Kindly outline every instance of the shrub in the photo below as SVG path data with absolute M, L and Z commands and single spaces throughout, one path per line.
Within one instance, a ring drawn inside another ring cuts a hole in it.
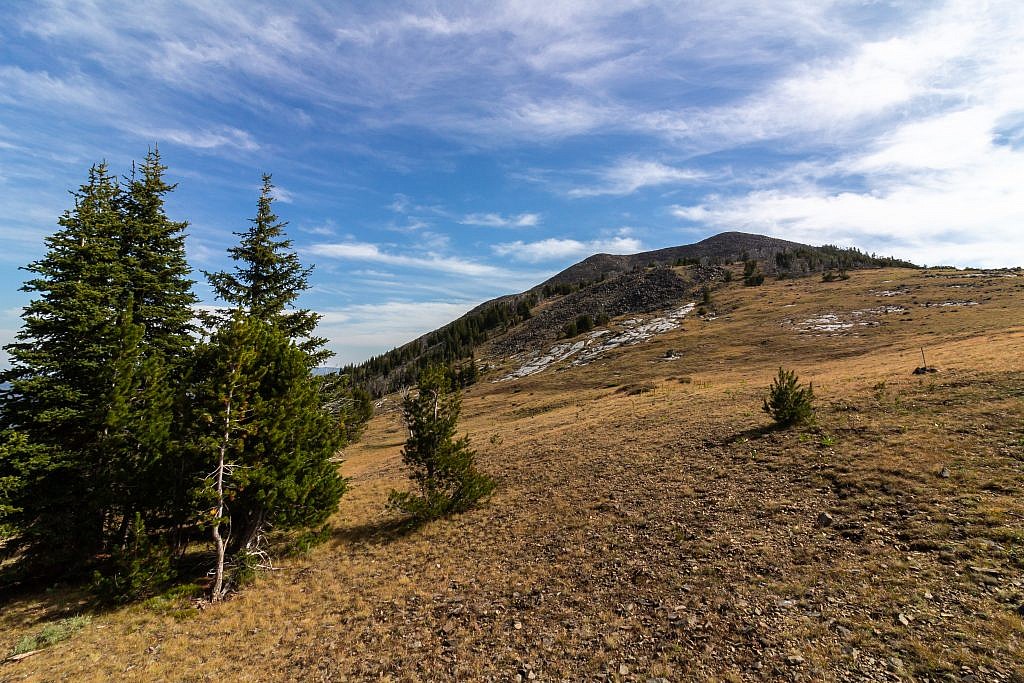
M 744 264 L 744 279 L 743 281 L 745 286 L 758 286 L 763 284 L 765 277 L 756 260 L 746 260 Z
M 763 410 L 770 415 L 779 426 L 787 427 L 809 421 L 813 413 L 813 387 L 809 384 L 805 387 L 800 385 L 797 377 L 793 371 L 787 371 L 780 367 L 778 374 L 770 387 L 768 396 L 763 401 Z
M 822 279 L 823 282 L 833 282 L 843 280 L 848 280 L 849 276 L 846 270 L 841 267 L 838 272 L 830 269 L 823 272 Z

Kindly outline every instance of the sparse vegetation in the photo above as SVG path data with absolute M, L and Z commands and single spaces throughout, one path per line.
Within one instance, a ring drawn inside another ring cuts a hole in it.
M 480 470 L 501 473 L 501 489 L 471 514 L 410 533 L 382 511 L 390 489 L 405 487 L 401 453 L 406 434 L 399 412 L 385 406 L 368 426 L 363 441 L 346 451 L 342 471 L 356 483 L 342 500 L 328 543 L 282 562 L 253 587 L 225 606 L 194 609 L 199 594 L 162 593 L 137 607 L 107 611 L 74 639 L 0 670 L 0 676 L 46 680 L 174 679 L 199 668 L 211 677 L 374 679 L 391 676 L 436 680 L 562 679 L 715 680 L 801 679 L 848 680 L 967 678 L 967 668 L 979 680 L 1021 680 L 1024 625 L 1020 617 L 1024 493 L 1021 476 L 1024 375 L 1005 363 L 1022 345 L 1020 281 L 1009 277 L 974 278 L 889 270 L 858 272 L 849 286 L 823 288 L 815 277 L 728 288 L 729 312 L 712 323 L 666 333 L 593 364 L 506 382 L 481 382 L 465 395 L 458 429 L 499 438 L 476 454 Z M 981 304 L 956 312 L 920 306 L 909 325 L 896 314 L 848 331 L 800 332 L 783 322 L 880 305 L 877 291 L 909 287 L 921 301 L 945 301 L 950 287 L 975 289 Z M 814 369 L 815 429 L 774 430 L 757 405 L 777 367 Z M 67 587 L 13 596 L 0 615 L 6 648 L 77 606 Z M 944 370 L 922 382 L 908 374 L 924 337 L 929 358 Z M 653 384 L 658 390 L 626 398 L 616 387 Z M 680 360 L 660 362 L 669 348 Z M 240 663 L 237 651 L 256 653 Z
M 796 374 L 792 371 L 787 371 L 780 367 L 777 375 L 769 389 L 768 395 L 763 400 L 762 408 L 780 427 L 787 427 L 808 422 L 813 417 L 813 404 L 814 394 L 812 385 L 803 386 L 799 384 Z
M 20 655 L 54 645 L 69 639 L 76 633 L 91 623 L 91 618 L 87 614 L 71 617 L 44 625 L 40 631 L 34 635 L 25 636 L 17 642 L 12 651 L 11 655 Z
M 747 260 L 744 264 L 743 282 L 745 286 L 759 286 L 763 284 L 765 279 L 765 275 L 761 270 L 758 261 L 754 260 Z
M 403 461 L 410 470 L 410 476 L 416 486 L 416 491 L 391 491 L 388 503 L 390 507 L 410 515 L 414 520 L 425 521 L 464 511 L 492 492 L 496 484 L 494 480 L 476 469 L 476 453 L 470 448 L 468 436 L 455 437 L 461 406 L 461 397 L 444 368 L 435 366 L 422 372 L 415 395 L 411 394 L 403 401 L 403 415 L 409 434 L 402 455 Z

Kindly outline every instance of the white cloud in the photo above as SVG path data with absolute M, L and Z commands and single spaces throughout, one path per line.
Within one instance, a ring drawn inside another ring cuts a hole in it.
M 376 244 L 357 242 L 323 243 L 312 245 L 305 250 L 310 254 L 337 259 L 373 262 L 405 267 L 445 272 L 450 274 L 475 277 L 508 276 L 507 272 L 499 268 L 454 257 L 431 254 L 423 256 L 412 256 L 401 254 L 395 254 L 383 251 Z
M 489 227 L 533 227 L 538 225 L 540 221 L 540 215 L 536 213 L 522 213 L 515 215 L 504 216 L 497 213 L 473 213 L 465 216 L 459 221 L 461 224 L 482 226 Z
M 568 193 L 569 197 L 580 198 L 607 195 L 616 195 L 621 196 L 631 194 L 642 188 L 674 184 L 693 183 L 704 179 L 708 176 L 703 172 L 694 169 L 678 168 L 666 165 L 660 162 L 630 158 L 620 160 L 613 165 L 595 173 L 600 179 L 600 183 L 594 186 L 573 188 Z
M 333 310 L 319 311 L 323 316 L 317 332 L 329 339 L 328 348 L 339 354 L 330 362 L 340 364 L 360 362 L 374 355 L 408 342 L 457 318 L 481 302 L 476 300 L 436 301 L 388 301 L 377 304 L 361 304 Z
M 1024 241 L 1020 237 L 1024 219 L 1024 149 L 994 143 L 997 112 L 981 107 L 953 112 L 903 126 L 880 138 L 866 153 L 848 156 L 830 164 L 831 170 L 851 177 L 862 174 L 867 187 L 857 191 L 834 189 L 816 181 L 758 190 L 730 198 L 715 198 L 695 205 L 671 207 L 673 214 L 682 219 L 720 228 L 764 232 L 812 243 L 838 242 L 887 253 L 895 250 L 903 257 L 923 263 L 950 263 L 958 265 L 1005 266 L 1024 264 Z
M 278 185 L 275 185 L 272 192 L 273 199 L 279 202 L 289 204 L 294 203 L 294 194 L 290 191 Z
M 248 132 L 234 127 L 224 126 L 213 129 L 200 129 L 192 130 L 177 128 L 152 128 L 140 129 L 135 131 L 139 136 L 153 140 L 170 142 L 198 150 L 211 150 L 221 148 L 233 148 L 246 151 L 255 151 L 261 147 Z M 289 198 L 281 201 L 289 202 Z
M 1024 264 L 1024 240 L 1019 239 L 1024 219 L 1024 148 L 1018 143 L 1024 124 L 1024 55 L 1018 47 L 1024 42 L 1024 6 L 994 2 L 984 8 L 952 1 L 930 16 L 910 37 L 864 47 L 858 55 L 862 66 L 852 65 L 865 85 L 850 88 L 860 101 L 847 103 L 836 89 L 833 105 L 838 117 L 845 106 L 852 110 L 845 122 L 873 121 L 832 156 L 816 161 L 801 160 L 749 183 L 750 191 L 725 197 L 711 196 L 690 205 L 671 207 L 677 217 L 717 228 L 765 232 L 812 243 L 837 242 L 897 255 L 922 263 L 991 266 Z M 791 94 L 793 111 L 787 119 L 807 130 L 830 118 L 815 106 L 834 98 Z M 875 76 L 897 94 L 890 102 L 885 92 L 872 94 L 867 84 Z M 818 87 L 818 94 L 837 87 L 827 78 Z M 890 82 L 882 72 L 888 68 L 897 71 Z M 798 121 L 806 111 L 808 123 Z
M 30 71 L 14 66 L 0 66 L 0 102 L 20 104 L 27 100 L 70 107 L 94 109 L 102 107 L 114 96 L 107 88 L 80 74 L 64 77 L 57 76 L 45 71 Z
M 598 253 L 630 254 L 642 251 L 642 243 L 633 237 L 616 236 L 610 238 L 587 241 L 567 239 L 550 238 L 532 242 L 517 241 L 495 245 L 491 248 L 498 255 L 520 261 L 535 263 L 545 261 L 562 260 L 574 257 L 583 257 Z

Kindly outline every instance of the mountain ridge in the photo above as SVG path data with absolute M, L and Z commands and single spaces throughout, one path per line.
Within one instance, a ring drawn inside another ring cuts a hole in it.
M 519 340 L 501 347 L 506 352 L 520 351 L 531 342 L 550 341 L 577 316 L 620 315 L 649 312 L 668 305 L 686 295 L 695 296 L 718 280 L 730 276 L 722 266 L 742 261 L 757 272 L 783 277 L 798 277 L 831 269 L 840 270 L 891 266 L 914 268 L 915 264 L 890 257 L 880 258 L 857 250 L 830 245 L 814 246 L 758 234 L 731 231 L 715 234 L 699 242 L 626 255 L 593 254 L 522 293 L 499 296 L 477 306 L 459 318 L 394 349 L 339 371 L 378 397 L 414 383 L 419 371 L 431 363 L 451 364 L 472 363 L 479 347 L 519 327 L 526 328 Z M 688 272 L 647 273 L 648 271 L 690 267 Z M 536 315 L 546 318 L 543 326 L 532 320 Z

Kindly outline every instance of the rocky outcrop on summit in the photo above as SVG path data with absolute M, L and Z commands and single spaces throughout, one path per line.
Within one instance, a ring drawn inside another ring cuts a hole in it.
M 810 247 L 794 242 L 760 235 L 737 232 L 724 232 L 693 244 L 666 248 L 629 255 L 596 254 L 560 272 L 540 286 L 595 280 L 602 276 L 627 272 L 652 265 L 671 265 L 681 261 L 730 262 L 744 258 L 767 259 L 787 250 L 806 249 Z

